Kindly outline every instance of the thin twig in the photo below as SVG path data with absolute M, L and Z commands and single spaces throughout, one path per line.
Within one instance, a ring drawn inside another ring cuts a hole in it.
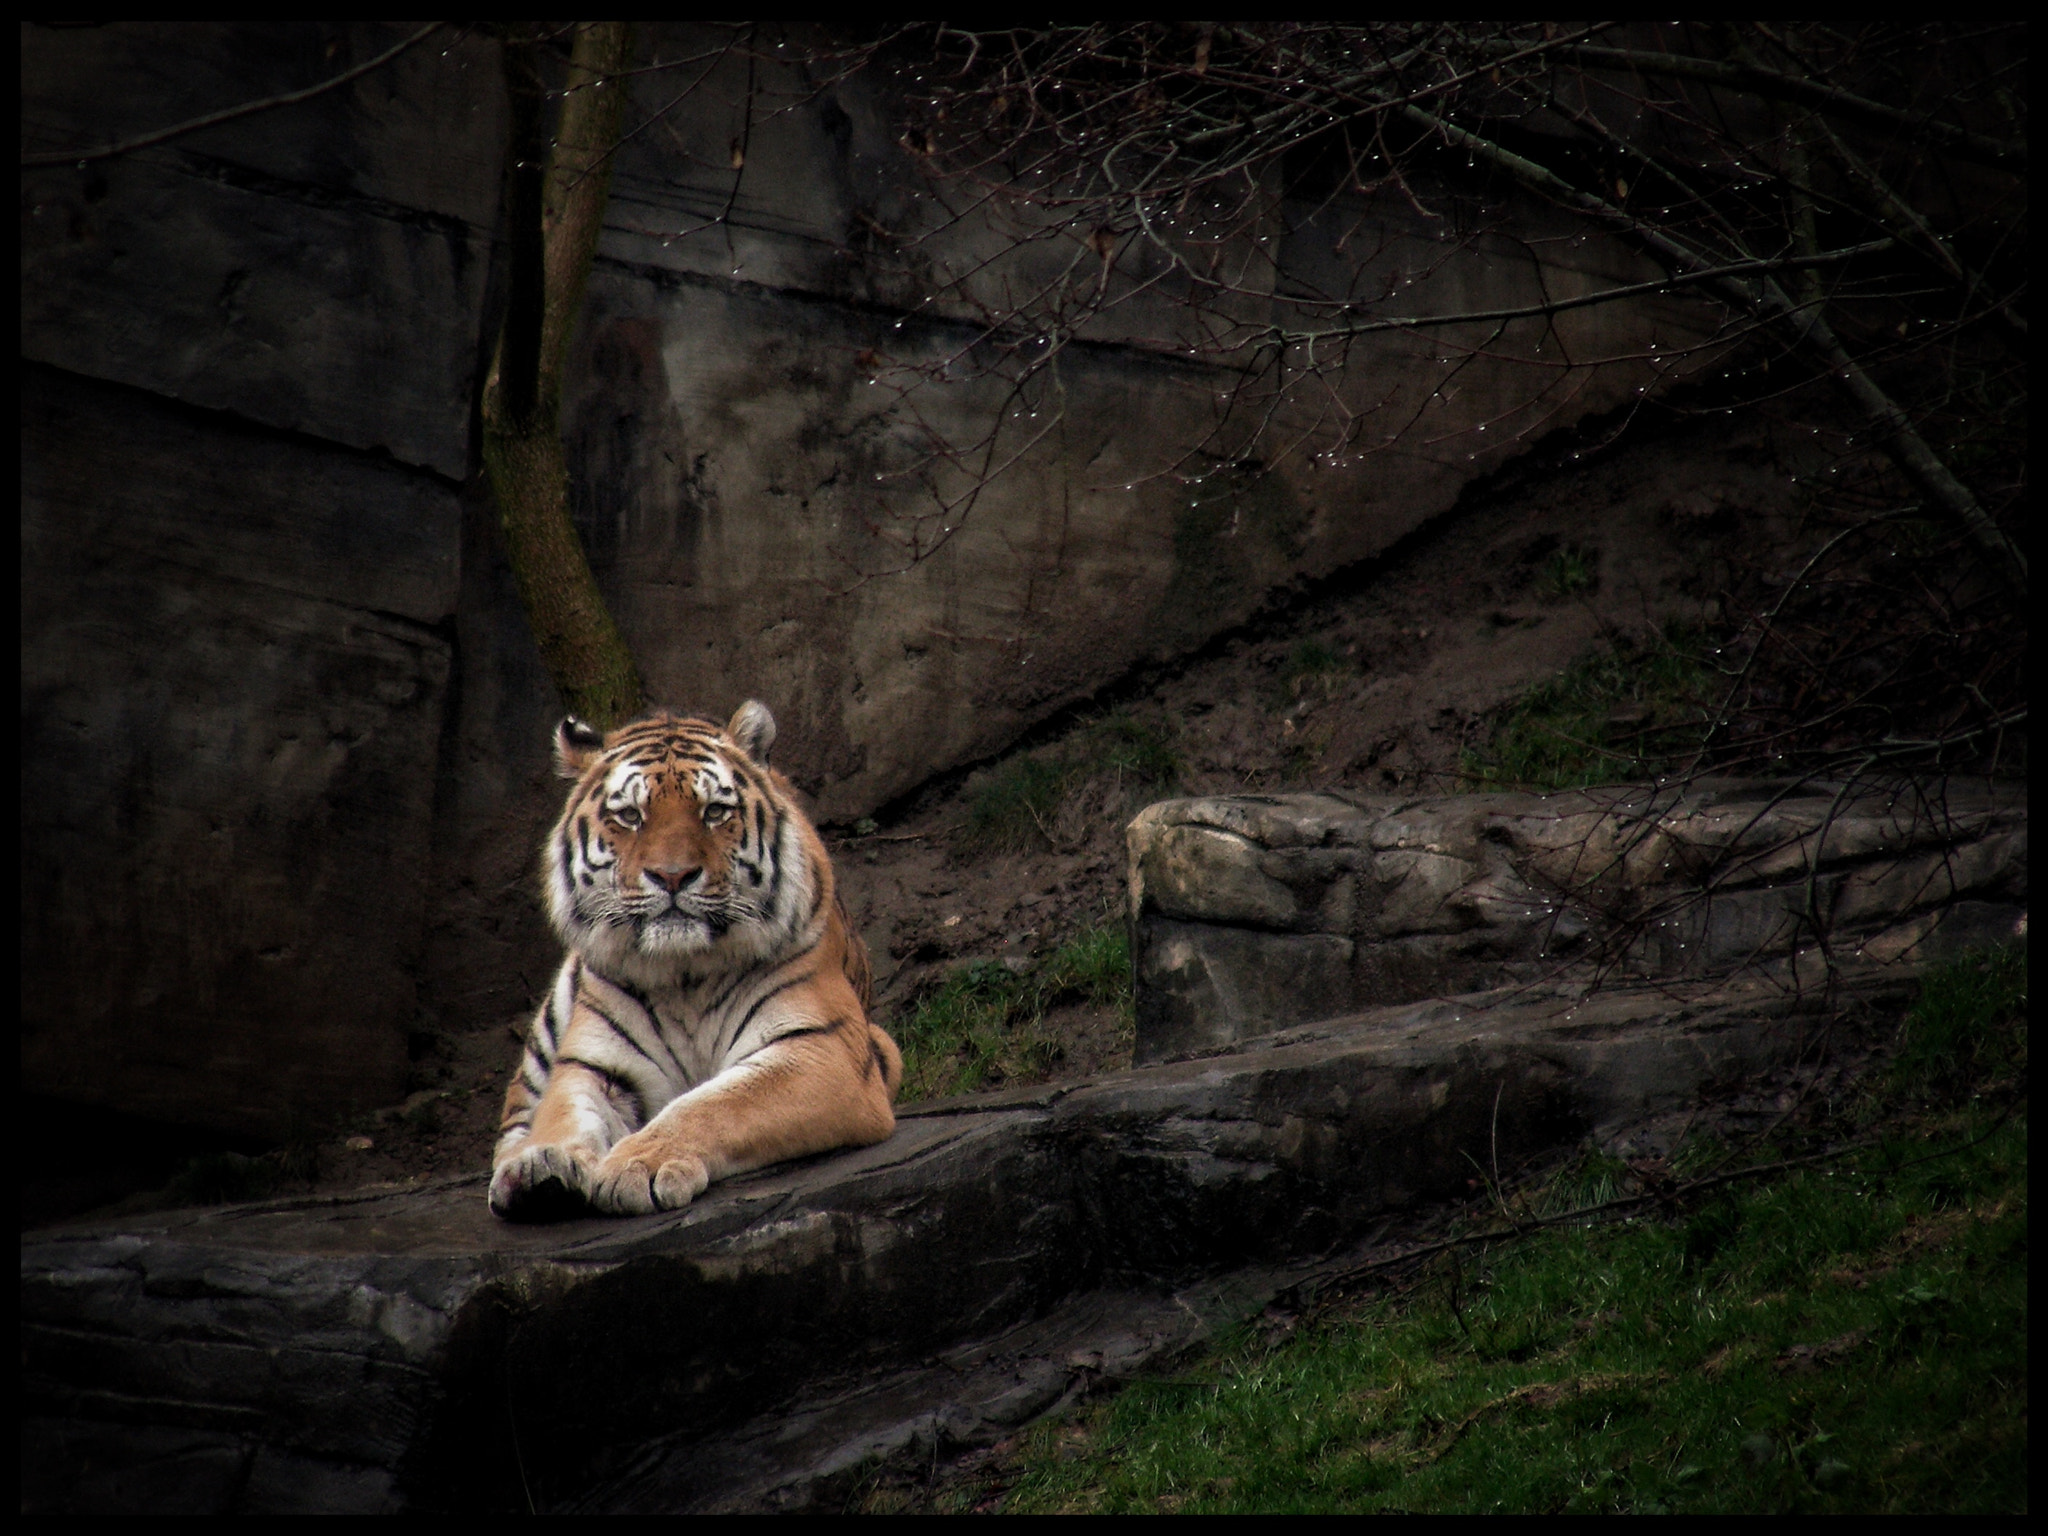
M 21 156 L 20 164 L 23 169 L 76 164 L 115 157 L 209 127 L 311 99 L 364 76 L 395 59 L 446 26 L 447 22 L 435 22 L 423 27 L 392 48 L 333 77 L 303 89 L 244 103 L 123 141 L 67 151 L 42 151 Z

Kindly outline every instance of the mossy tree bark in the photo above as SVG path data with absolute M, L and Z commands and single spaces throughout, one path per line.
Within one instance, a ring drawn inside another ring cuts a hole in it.
M 511 103 L 507 309 L 483 397 L 483 460 L 518 589 L 545 664 L 571 712 L 607 730 L 644 707 L 644 687 L 634 658 L 595 580 L 568 507 L 566 463 L 560 435 L 561 370 L 579 310 L 602 221 L 627 88 L 621 76 L 631 43 L 625 22 L 581 24 L 575 34 L 559 111 L 553 109 L 544 80 L 542 29 L 514 24 L 505 35 L 504 58 Z

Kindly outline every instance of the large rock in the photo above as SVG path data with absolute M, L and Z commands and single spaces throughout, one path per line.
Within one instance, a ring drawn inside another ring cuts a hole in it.
M 1780 986 L 1517 990 L 1382 1010 L 1272 1037 L 1261 1050 L 1133 1071 L 1093 1082 L 952 1101 L 907 1114 L 889 1143 L 723 1183 L 683 1213 L 514 1228 L 487 1215 L 480 1176 L 428 1188 L 194 1212 L 30 1234 L 22 1247 L 23 1509 L 40 1513 L 642 1510 L 803 1507 L 838 1498 L 875 1459 L 987 1443 L 1102 1372 L 1130 1372 L 1254 1311 L 1273 1290 L 1397 1209 L 1464 1191 L 1475 1163 L 1507 1170 L 1589 1133 L 1694 1103 L 1703 1091 L 1846 1042 L 1842 1010 L 1896 994 L 1879 978 L 1825 1010 Z
M 1491 794 L 1408 799 L 1303 795 L 1222 797 L 1161 802 L 1142 811 L 1127 828 L 1140 1061 L 1160 1060 L 1338 1011 L 1457 992 L 1513 975 L 1533 980 L 1572 967 L 1678 977 L 1709 975 L 1818 948 L 1890 962 L 2012 936 L 2028 895 L 2025 791 L 2016 785 L 1840 786 L 1704 781 L 1550 794 Z
M 102 1110 L 261 1138 L 402 1096 L 434 829 L 435 773 L 450 667 L 458 507 L 448 484 L 390 463 L 192 411 L 143 393 L 34 367 L 25 372 L 22 528 L 27 569 L 22 608 L 23 1087 L 85 1115 Z
M 496 46 L 474 32 L 451 30 L 346 86 L 116 157 L 22 171 L 22 356 L 343 445 L 378 451 L 458 480 L 469 471 L 469 418 L 503 162 L 505 104 Z M 218 23 L 121 21 L 81 29 L 22 23 L 23 143 L 26 152 L 96 147 L 323 81 L 399 42 L 414 25 L 377 23 Z
M 267 1140 L 402 1096 L 436 833 L 437 773 L 450 698 L 462 531 L 456 489 L 469 468 L 471 419 L 499 197 L 506 118 L 495 44 L 455 28 L 349 84 L 114 157 L 22 171 L 24 1084 L 61 1118 L 116 1111 L 134 1117 L 139 1141 L 168 1124 Z M 408 36 L 402 24 L 132 22 L 22 28 L 24 150 L 91 149 L 327 80 Z

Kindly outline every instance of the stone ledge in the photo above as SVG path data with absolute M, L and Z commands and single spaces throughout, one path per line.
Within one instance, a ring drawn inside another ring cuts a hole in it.
M 1676 786 L 1617 786 L 1554 794 L 1506 793 L 1406 799 L 1312 794 L 1189 798 L 1148 806 L 1126 828 L 1138 1024 L 1136 1058 L 1143 1063 L 1209 1050 L 1307 1018 L 1579 971 L 1697 979 L 1822 945 L 1880 961 L 1914 960 L 2012 934 L 2027 897 L 2027 812 L 2024 785 L 1957 783 L 1876 787 L 1700 780 Z
M 684 1213 L 508 1228 L 486 1214 L 478 1178 L 419 1189 L 166 1214 L 114 1227 L 79 1226 L 27 1234 L 22 1243 L 24 1510 L 187 1512 L 434 1509 L 798 1507 L 825 1495 L 851 1466 L 943 1434 L 956 1444 L 1038 1413 L 1074 1386 L 1073 1351 L 1148 1359 L 1192 1339 L 1118 1296 L 1169 1296 L 1235 1271 L 1307 1264 L 1404 1206 L 1462 1193 L 1473 1156 L 1508 1166 L 1798 1057 L 1820 1032 L 1815 1000 L 1756 977 L 1733 987 L 1511 990 L 1378 1010 L 1275 1035 L 1259 1049 L 1135 1070 L 1088 1083 L 951 1101 L 907 1112 L 890 1143 L 732 1181 Z M 1867 976 L 1858 1005 L 1893 1003 L 1901 976 Z

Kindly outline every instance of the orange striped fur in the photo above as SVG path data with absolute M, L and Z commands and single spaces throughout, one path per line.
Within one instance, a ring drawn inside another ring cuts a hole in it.
M 868 1020 L 867 954 L 837 897 L 828 854 L 780 774 L 765 765 L 776 727 L 766 707 L 749 700 L 725 727 L 657 712 L 602 737 L 572 717 L 556 731 L 557 766 L 575 785 L 543 852 L 549 915 L 569 952 L 535 1017 L 505 1104 L 488 1200 L 500 1217 L 533 1220 L 584 1208 L 629 1215 L 687 1206 L 711 1181 L 804 1154 L 878 1142 L 890 1136 L 902 1059 L 892 1039 Z

